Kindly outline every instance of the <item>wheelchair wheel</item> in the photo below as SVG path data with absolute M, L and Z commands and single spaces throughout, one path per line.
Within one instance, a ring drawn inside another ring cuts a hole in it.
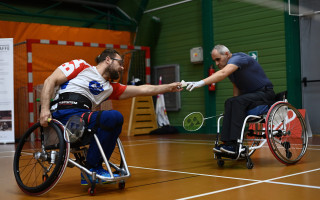
M 69 144 L 66 144 L 60 126 L 53 122 L 48 123 L 48 127 L 42 127 L 39 122 L 33 125 L 22 137 L 18 145 L 14 157 L 14 161 L 13 165 L 15 178 L 19 187 L 20 187 L 22 191 L 30 195 L 40 195 L 44 194 L 52 189 L 61 177 L 63 174 L 67 164 L 69 152 Z M 40 136 L 40 139 L 36 139 L 35 135 Z
M 293 164 L 297 162 L 302 158 L 306 151 L 307 147 L 308 139 L 305 122 L 300 112 L 290 104 L 285 102 L 278 102 L 273 105 L 270 109 L 267 115 L 266 122 L 266 129 L 267 141 L 270 149 L 274 156 L 281 162 L 288 165 Z

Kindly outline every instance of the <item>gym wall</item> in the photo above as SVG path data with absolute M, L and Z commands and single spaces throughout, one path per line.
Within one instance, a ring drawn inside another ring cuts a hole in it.
M 283 2 L 282 0 L 277 1 L 271 6 L 264 2 L 259 5 L 256 1 L 224 0 L 213 0 L 212 4 L 213 8 L 214 44 L 224 44 L 233 52 L 240 52 L 258 51 L 258 60 L 275 86 L 275 92 L 286 90 L 286 57 L 285 28 Z M 149 18 L 153 16 L 157 17 L 161 22 L 161 27 L 158 38 L 157 45 L 151 48 L 151 66 L 174 64 L 180 64 L 180 76 L 181 80 L 192 81 L 197 81 L 203 78 L 204 71 L 210 67 L 199 64 L 192 64 L 190 61 L 190 49 L 194 47 L 203 46 L 202 33 L 206 28 L 201 25 L 201 1 L 183 1 L 179 0 L 171 1 L 164 1 L 150 0 L 145 12 L 144 16 Z M 181 128 L 183 119 L 188 113 L 196 111 L 206 113 L 205 99 L 204 90 L 209 89 L 206 87 L 190 92 L 186 91 L 181 92 L 181 111 L 168 112 L 169 119 L 171 124 L 178 127 L 180 131 L 185 131 Z M 224 109 L 224 101 L 228 98 L 232 96 L 232 83 L 227 79 L 216 85 L 216 103 L 216 114 L 222 113 Z M 215 119 L 205 125 L 215 126 Z M 202 133 L 206 130 L 204 126 L 198 131 Z M 204 52 L 204 56 L 209 56 L 210 52 Z

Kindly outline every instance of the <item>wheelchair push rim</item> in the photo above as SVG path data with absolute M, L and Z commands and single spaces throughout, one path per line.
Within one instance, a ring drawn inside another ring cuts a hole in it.
M 48 125 L 48 127 L 42 127 L 39 122 L 35 124 L 23 135 L 18 144 L 15 153 L 13 166 L 15 178 L 18 185 L 22 191 L 29 195 L 37 196 L 45 194 L 53 188 L 62 176 L 67 165 L 69 153 L 69 145 L 65 142 L 62 131 L 63 126 L 52 121 Z M 36 135 L 41 136 L 36 139 Z
M 272 153 L 281 163 L 289 165 L 297 163 L 304 155 L 306 151 L 307 147 L 308 139 L 305 122 L 303 117 L 299 111 L 294 107 L 290 104 L 286 102 L 277 102 L 269 109 L 266 120 L 266 136 L 269 147 Z

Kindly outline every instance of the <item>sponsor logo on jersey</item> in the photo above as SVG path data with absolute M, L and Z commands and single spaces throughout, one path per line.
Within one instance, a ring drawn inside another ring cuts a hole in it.
M 94 95 L 98 95 L 99 94 L 103 91 L 104 91 L 103 87 L 99 82 L 95 81 L 91 81 L 90 83 L 89 81 L 89 88 L 90 92 Z

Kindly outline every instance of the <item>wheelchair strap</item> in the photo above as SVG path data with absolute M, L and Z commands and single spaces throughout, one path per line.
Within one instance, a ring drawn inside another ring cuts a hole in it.
M 94 127 L 93 127 L 91 132 L 96 133 L 98 129 L 99 128 L 100 128 L 107 131 L 111 131 L 112 129 L 108 127 L 101 124 L 100 121 L 101 115 L 103 111 L 96 111 L 98 112 L 95 123 Z M 81 115 L 81 119 L 83 119 L 85 123 L 86 129 L 88 126 L 90 121 L 91 115 L 94 113 L 92 112 L 86 112 Z
M 92 104 L 90 100 L 86 97 L 80 94 L 67 92 L 65 93 L 60 94 L 58 99 L 53 101 L 50 103 L 50 107 L 56 104 L 57 104 L 58 109 L 71 109 L 75 108 L 86 109 L 90 109 L 92 108 Z
M 86 127 L 90 124 L 89 123 L 91 116 L 93 112 L 86 112 L 82 114 L 81 117 L 81 118 L 84 122 Z

